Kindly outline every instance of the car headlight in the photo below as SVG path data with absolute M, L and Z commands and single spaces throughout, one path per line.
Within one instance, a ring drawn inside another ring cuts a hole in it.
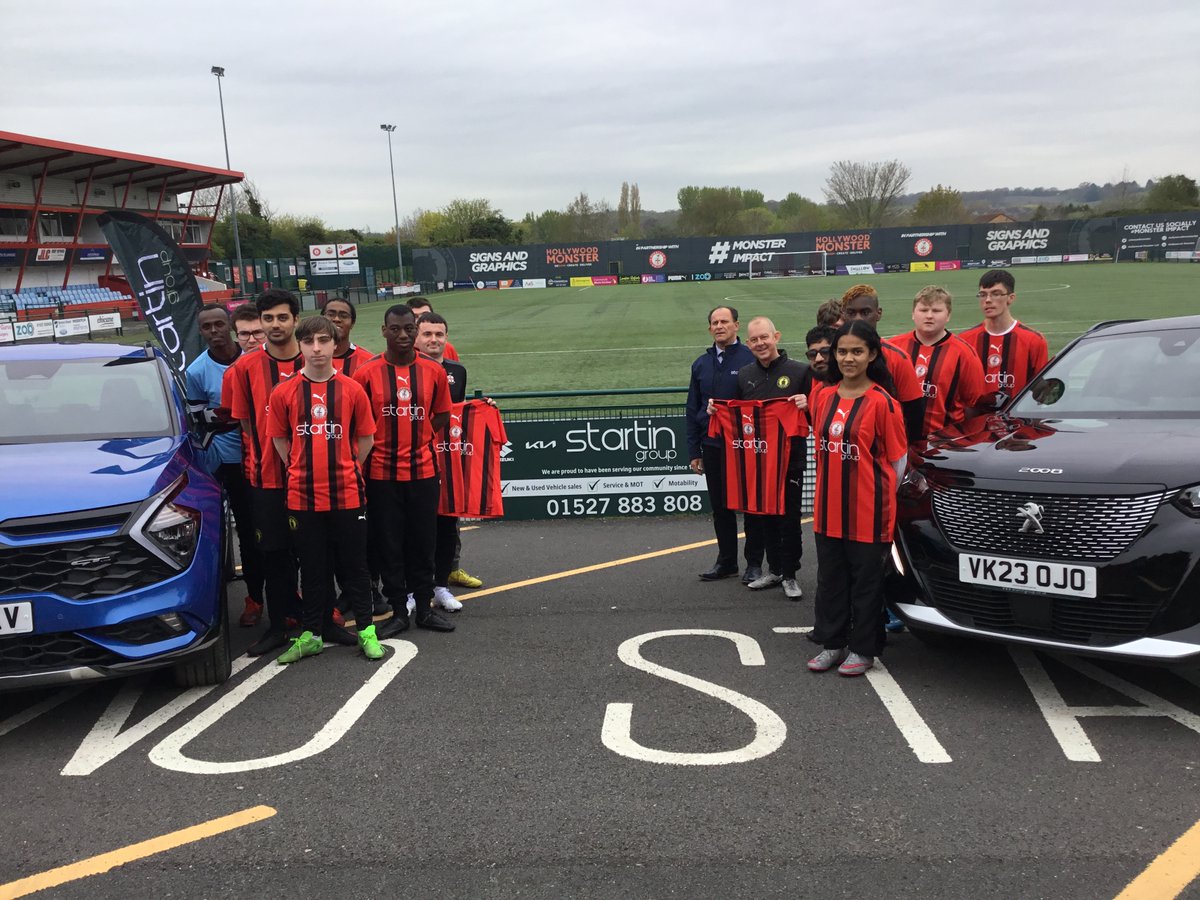
M 201 523 L 201 511 L 177 503 L 177 498 L 189 484 L 185 473 L 164 494 L 162 501 L 138 524 L 137 529 L 145 539 L 139 542 L 177 569 L 183 569 L 188 565 L 195 552 Z
M 1200 518 L 1200 483 L 1180 490 L 1173 500 L 1174 505 L 1188 516 L 1195 518 Z

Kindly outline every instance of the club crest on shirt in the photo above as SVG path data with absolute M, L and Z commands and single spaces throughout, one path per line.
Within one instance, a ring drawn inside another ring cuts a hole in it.
M 994 368 L 1002 364 L 1002 356 L 998 348 L 992 347 L 990 350 L 987 362 L 988 366 Z
M 314 418 L 323 419 L 327 417 L 327 409 L 325 405 L 318 403 L 312 407 L 312 414 Z
M 753 434 L 754 430 L 753 424 L 745 423 L 742 427 L 743 433 L 748 435 Z
M 843 422 L 835 421 L 830 426 L 830 434 L 835 437 L 840 436 L 844 430 Z
M 452 425 L 449 430 L 451 437 L 456 438 L 461 437 L 462 433 L 462 428 L 456 425 Z
M 777 387 L 781 389 L 787 389 L 791 384 L 791 378 L 785 374 L 779 376 L 776 382 Z

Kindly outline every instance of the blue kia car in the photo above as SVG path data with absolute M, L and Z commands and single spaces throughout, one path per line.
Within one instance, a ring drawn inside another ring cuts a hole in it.
M 221 683 L 230 676 L 231 662 L 225 583 L 227 542 L 220 485 L 200 466 L 182 394 L 163 357 L 150 347 L 88 344 L 0 347 L 0 690 L 99 679 L 170 666 L 179 685 L 190 686 Z

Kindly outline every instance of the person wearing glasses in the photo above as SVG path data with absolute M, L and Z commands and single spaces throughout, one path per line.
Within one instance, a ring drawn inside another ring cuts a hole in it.
M 915 442 L 921 437 L 925 403 L 922 388 L 908 359 L 899 348 L 885 342 L 882 346 L 881 354 L 895 388 L 894 399 L 900 402 L 909 443 Z M 859 284 L 851 287 L 842 297 L 842 316 L 844 323 L 863 322 L 877 329 L 884 312 L 877 293 L 871 285 Z
M 350 335 L 356 321 L 356 308 L 349 300 L 341 298 L 331 298 L 323 306 L 322 315 L 334 324 L 337 335 L 337 340 L 334 355 L 334 366 L 340 373 L 351 377 L 357 369 L 376 355 L 367 350 L 359 347 L 350 341 Z
M 998 408 L 1030 382 L 1048 361 L 1048 345 L 1043 335 L 1021 323 L 1012 316 L 1011 308 L 1016 298 L 1014 276 L 1005 270 L 990 270 L 981 276 L 977 296 L 983 316 L 981 324 L 961 333 L 960 337 L 970 345 L 979 357 L 984 368 L 986 393 L 983 404 Z
M 243 304 L 232 312 L 232 325 L 237 342 L 243 352 L 249 352 L 261 348 L 266 339 L 266 333 L 261 324 L 261 320 L 256 305 L 252 302 Z
M 806 338 L 806 358 L 815 381 L 828 381 L 829 365 L 832 340 L 836 330 L 835 326 L 819 325 L 808 331 Z

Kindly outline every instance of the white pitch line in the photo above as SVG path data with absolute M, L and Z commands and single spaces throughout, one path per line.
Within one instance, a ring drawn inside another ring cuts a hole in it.
M 783 627 L 773 627 L 771 631 L 781 634 L 800 634 L 809 633 L 814 630 L 812 626 L 787 626 Z
M 901 733 L 920 762 L 933 764 L 953 762 L 951 758 L 883 663 L 877 657 L 873 667 L 866 672 L 866 678 L 876 692 Z

